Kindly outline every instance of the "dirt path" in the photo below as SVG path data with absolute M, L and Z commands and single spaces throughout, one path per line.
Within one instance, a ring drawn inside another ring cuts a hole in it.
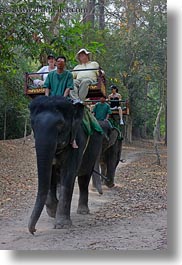
M 150 175 L 151 168 L 142 168 L 143 164 L 139 164 L 141 171 L 137 176 L 138 168 L 138 161 L 146 157 L 146 154 L 150 154 L 154 158 L 150 148 L 147 150 L 140 147 L 125 147 L 123 153 L 123 158 L 126 159 L 126 163 L 120 163 L 117 169 L 116 178 L 116 186 L 111 189 L 104 187 L 104 194 L 100 195 L 90 187 L 89 205 L 91 214 L 87 215 L 78 215 L 76 211 L 78 199 L 78 195 L 77 182 L 74 191 L 71 214 L 73 225 L 70 229 L 65 229 L 57 230 L 53 229 L 54 224 L 54 220 L 48 217 L 45 211 L 45 209 L 38 222 L 35 236 L 30 235 L 27 228 L 28 219 L 32 209 L 35 196 L 36 184 L 36 178 L 26 180 L 26 184 L 19 182 L 20 187 L 22 185 L 27 188 L 27 192 L 21 195 L 21 203 L 18 208 L 17 204 L 13 207 L 13 203 L 10 196 L 6 205 L 4 202 L 1 212 L 3 213 L 0 217 L 0 223 L 1 227 L 0 236 L 0 249 L 23 250 L 126 250 L 155 250 L 167 249 L 167 215 L 166 206 L 167 200 L 166 193 L 166 182 L 165 173 L 162 168 L 160 176 L 153 174 L 154 181 L 158 181 L 157 186 L 160 187 L 156 189 L 156 183 L 151 184 L 142 182 L 146 174 Z M 26 147 L 30 154 L 34 162 L 34 150 L 30 150 L 30 145 Z M 133 170 L 134 174 L 129 174 Z M 157 168 L 159 173 L 161 169 Z M 7 207 L 10 212 L 7 213 Z M 144 165 L 147 162 L 143 161 Z M 35 172 L 31 174 L 35 175 Z

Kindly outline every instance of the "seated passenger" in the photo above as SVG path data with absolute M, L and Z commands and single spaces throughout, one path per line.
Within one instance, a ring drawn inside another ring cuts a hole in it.
M 45 95 L 48 96 L 55 96 L 59 95 L 61 96 L 68 97 L 70 92 L 73 88 L 73 77 L 70 71 L 66 70 L 66 60 L 65 56 L 58 56 L 56 59 L 57 70 L 56 71 L 52 71 L 49 73 L 48 74 L 47 78 L 43 86 L 45 89 Z M 75 129 L 73 132 L 74 135 L 73 135 L 71 140 L 71 144 L 73 148 L 78 148 L 78 146 L 75 139 L 77 131 L 77 127 L 75 124 Z
M 55 65 L 56 60 L 55 59 L 54 55 L 50 54 L 47 58 L 48 64 L 47 66 L 44 66 L 37 71 L 37 73 L 41 73 L 39 74 L 30 75 L 30 76 L 39 78 L 34 80 L 33 81 L 34 85 L 38 87 L 44 86 L 43 85 L 47 77 L 48 73 L 49 72 L 50 72 L 57 69 L 57 67 Z M 42 80 L 41 78 L 42 76 Z
M 113 85 L 109 88 L 111 88 L 112 92 L 108 97 L 108 100 L 110 100 L 110 106 L 111 110 L 117 110 L 119 111 L 120 121 L 120 125 L 124 125 L 123 119 L 123 115 L 121 106 L 120 105 L 120 101 L 118 101 L 122 99 L 122 98 L 120 94 L 118 92 L 118 88 L 114 85 Z
M 108 103 L 106 103 L 106 96 L 103 95 L 100 99 L 100 102 L 96 103 L 93 109 L 93 113 L 97 120 L 100 121 L 108 120 L 110 115 L 112 112 Z
M 73 70 L 74 86 L 74 90 L 69 92 L 72 99 L 77 99 L 75 100 L 81 99 L 79 100 L 84 101 L 88 93 L 89 88 L 87 87 L 94 82 L 97 82 L 97 78 L 99 74 L 99 65 L 98 63 L 94 61 L 90 61 L 90 55 L 91 53 L 85 49 L 80 49 L 82 50 L 79 50 L 76 56 L 77 61 L 78 60 L 80 64 L 77 65 Z M 75 70 L 80 70 L 82 69 L 85 71 L 77 71 Z M 94 70 L 88 70 L 88 71 L 85 69 L 96 69 Z

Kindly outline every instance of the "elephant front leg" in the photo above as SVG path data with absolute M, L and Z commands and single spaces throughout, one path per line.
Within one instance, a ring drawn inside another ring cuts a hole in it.
M 59 195 L 59 200 L 57 208 L 55 223 L 55 227 L 56 229 L 69 228 L 72 224 L 71 218 L 70 217 L 71 199 L 72 199 L 73 187 L 71 189 L 65 186 L 60 186 Z
M 88 187 L 90 179 L 90 176 L 86 176 L 86 175 L 84 176 L 79 176 L 78 179 L 79 190 L 80 190 L 78 206 L 77 213 L 80 214 L 89 214 L 90 212 L 88 205 Z
M 56 197 L 55 198 L 55 194 L 53 194 L 51 190 L 49 190 L 46 202 L 46 209 L 47 213 L 50 217 L 55 218 L 56 214 L 57 207 L 58 201 Z
M 108 166 L 106 177 L 106 181 L 105 179 L 104 183 L 108 188 L 111 188 L 115 186 L 114 181 L 115 172 L 115 168 L 113 166 L 109 168 Z

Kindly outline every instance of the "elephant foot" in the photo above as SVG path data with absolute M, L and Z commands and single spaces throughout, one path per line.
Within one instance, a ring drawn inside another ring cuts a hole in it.
M 98 178 L 97 174 L 94 173 L 92 176 L 92 184 L 93 188 L 95 188 L 98 192 L 98 193 L 102 195 L 103 194 L 102 187 L 102 178 L 101 180 L 100 175 Z M 98 171 L 99 173 L 99 170 L 95 171 L 97 172 Z
M 49 208 L 46 204 L 46 211 L 49 217 L 54 218 L 55 218 L 56 215 L 57 205 L 53 208 Z
M 103 192 L 102 187 L 99 188 L 93 187 L 92 186 L 91 190 L 96 191 L 101 195 L 103 194 Z
M 58 201 L 57 199 L 52 197 L 48 195 L 46 203 L 46 209 L 48 216 L 53 217 L 51 218 L 55 218 L 56 214 Z
M 104 184 L 109 188 L 112 188 L 116 185 L 112 182 L 105 182 Z
M 88 207 L 89 206 L 78 206 L 77 213 L 78 214 L 80 214 L 85 215 L 90 213 L 90 211 Z
M 62 219 L 58 221 L 56 221 L 54 228 L 57 229 L 67 229 L 71 227 L 72 226 L 72 222 L 71 219 Z
M 102 195 L 103 194 L 102 187 L 97 187 L 97 190 L 100 195 Z

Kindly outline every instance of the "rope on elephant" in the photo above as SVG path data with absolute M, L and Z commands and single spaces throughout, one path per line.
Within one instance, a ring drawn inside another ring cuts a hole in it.
M 87 139 L 87 141 L 85 147 L 83 151 L 83 155 L 84 155 L 90 140 L 90 134 Z
M 123 140 L 123 136 L 124 126 L 122 126 L 118 123 L 119 122 L 111 118 L 110 117 L 108 121 L 110 122 L 110 123 L 112 127 L 113 128 L 117 130 L 118 132 L 118 138 L 119 140 Z
M 88 135 L 92 135 L 94 131 L 96 131 L 100 133 L 101 134 L 105 133 L 104 132 L 100 125 L 94 116 L 90 111 L 88 107 L 86 105 L 84 108 L 84 114 L 82 124 L 84 129 L 87 134 Z

